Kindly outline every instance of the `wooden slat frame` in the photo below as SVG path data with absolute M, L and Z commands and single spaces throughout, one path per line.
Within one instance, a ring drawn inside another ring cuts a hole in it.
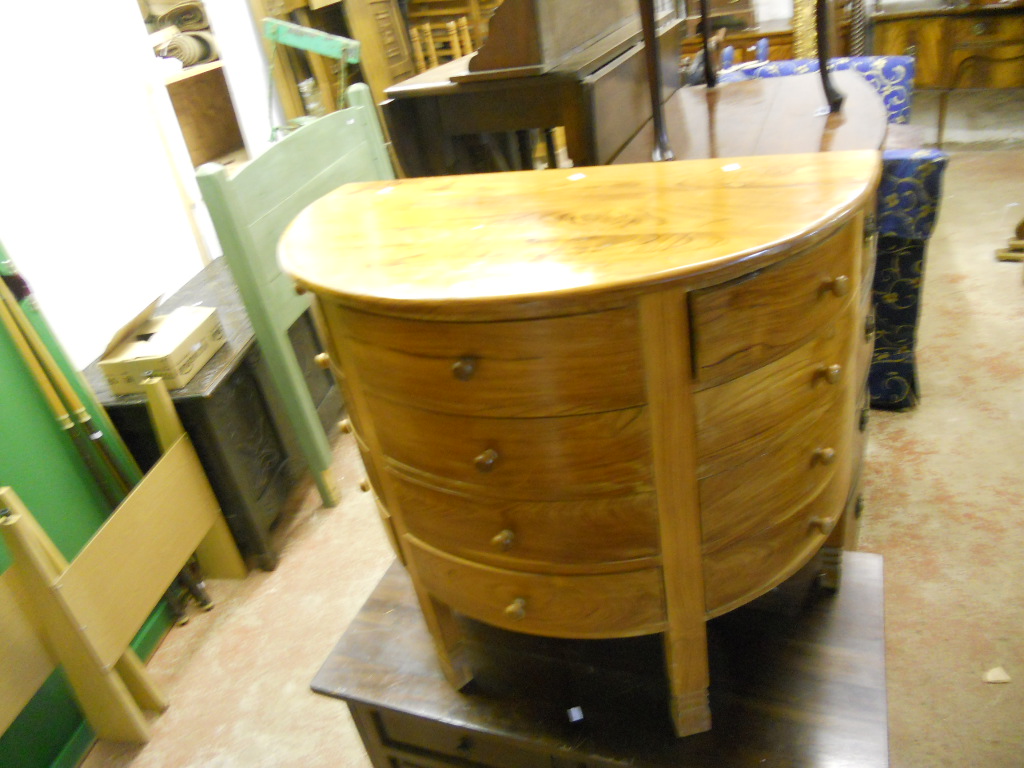
M 125 500 L 73 561 L 56 584 L 81 625 L 89 628 L 89 635 L 101 663 L 106 668 L 112 667 L 180 570 L 220 515 L 220 509 L 188 437 L 182 435 L 146 477 Z

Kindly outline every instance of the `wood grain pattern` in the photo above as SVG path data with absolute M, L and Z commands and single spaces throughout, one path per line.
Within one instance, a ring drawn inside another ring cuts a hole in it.
M 724 539 L 737 538 L 767 525 L 786 511 L 809 500 L 830 480 L 838 463 L 850 460 L 849 449 L 851 426 L 846 420 L 829 416 L 818 418 L 805 429 L 758 454 L 751 460 L 701 480 L 699 485 L 703 542 L 707 548 Z M 829 459 L 824 452 L 831 451 Z
M 396 474 L 393 479 L 396 498 L 407 530 L 422 540 L 457 556 L 500 567 L 551 572 L 587 571 L 622 569 L 622 562 L 655 557 L 659 554 L 658 531 L 654 494 L 646 493 L 573 501 L 522 502 L 504 499 L 486 499 L 433 488 Z M 506 530 L 512 536 L 494 540 Z
M 588 639 L 635 636 L 660 632 L 665 628 L 665 608 L 660 569 L 655 568 L 611 574 L 583 575 L 548 575 L 494 568 L 453 557 L 406 534 L 404 540 L 418 577 L 432 595 L 457 610 L 494 626 L 543 636 Z M 521 606 L 521 614 L 508 609 L 517 604 Z
M 370 397 L 370 408 L 388 466 L 436 485 L 484 497 L 529 500 L 576 499 L 591 496 L 651 491 L 648 417 L 643 407 L 583 416 L 524 419 L 482 419 L 424 411 Z M 492 451 L 493 463 L 485 467 L 481 457 Z
M 736 540 L 725 546 L 704 554 L 704 577 L 706 607 L 708 618 L 720 615 L 749 602 L 782 582 L 806 564 L 826 540 L 845 506 L 850 474 L 848 470 L 835 477 L 814 500 L 770 527 Z M 812 519 L 821 519 L 825 524 L 825 530 L 812 524 Z
M 794 244 L 848 216 L 867 199 L 879 173 L 877 152 L 863 151 L 630 165 L 398 180 L 391 183 L 346 184 L 304 210 L 284 233 L 278 253 L 283 266 L 299 283 L 346 306 L 407 317 L 483 321 L 552 315 L 552 305 L 592 309 L 599 296 L 677 280 L 716 282 L 774 263 Z
M 693 323 L 696 378 L 704 385 L 732 378 L 781 356 L 817 333 L 820 326 L 845 304 L 850 293 L 856 293 L 857 275 L 860 270 L 858 241 L 861 237 L 861 228 L 855 220 L 809 251 L 794 256 L 772 267 L 726 284 L 693 292 L 690 298 Z
M 636 345 L 637 319 L 631 308 L 521 322 L 459 323 L 426 323 L 355 312 L 335 305 L 324 309 L 332 326 L 343 330 L 350 339 L 350 363 L 361 371 L 365 385 L 381 398 L 440 412 L 495 417 L 552 416 L 618 410 L 644 404 L 642 365 Z
M 718 386 L 698 391 L 694 397 L 697 425 L 697 439 L 703 465 L 712 473 L 736 461 L 736 452 L 749 453 L 760 447 L 758 436 L 772 428 L 791 423 L 809 410 L 818 412 L 836 401 L 850 386 L 849 356 L 853 345 L 851 338 L 856 323 L 852 302 L 847 305 L 848 311 L 820 328 L 818 337 L 785 356 L 750 373 Z M 835 383 L 829 381 L 828 372 L 832 365 L 840 366 Z M 751 442 L 748 449 L 742 445 Z

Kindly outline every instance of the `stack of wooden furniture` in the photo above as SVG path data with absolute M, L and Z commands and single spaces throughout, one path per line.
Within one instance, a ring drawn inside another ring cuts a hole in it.
M 445 33 L 447 24 L 460 18 L 466 19 L 470 30 L 470 34 L 478 47 L 487 38 L 488 22 L 503 0 L 409 0 L 405 5 L 405 15 L 410 28 L 428 25 L 432 33 Z
M 457 19 L 445 22 L 443 34 L 437 37 L 429 23 L 409 27 L 410 44 L 418 73 L 437 66 L 441 61 L 450 61 L 473 52 L 477 46 L 470 33 L 470 28 L 466 17 L 458 17 Z
M 709 729 L 705 622 L 770 591 L 827 546 L 826 580 L 838 582 L 840 552 L 855 536 L 867 369 L 871 354 L 870 283 L 874 255 L 873 196 L 881 164 L 875 151 L 613 166 L 347 185 L 313 204 L 286 230 L 279 253 L 286 271 L 313 293 L 327 331 L 329 356 L 349 408 L 353 428 L 381 514 L 409 571 L 448 679 L 459 688 L 473 678 L 455 612 L 516 632 L 578 640 L 663 634 L 673 725 L 680 736 Z

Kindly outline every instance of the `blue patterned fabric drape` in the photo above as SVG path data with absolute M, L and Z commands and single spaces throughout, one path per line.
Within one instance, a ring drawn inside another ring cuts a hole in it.
M 925 267 L 926 243 L 932 232 L 938 211 L 942 180 L 949 156 L 938 150 L 890 150 L 883 153 L 883 170 L 877 197 L 877 217 L 879 230 L 873 291 L 876 323 L 875 347 L 869 374 L 869 389 L 872 407 L 901 410 L 915 406 L 920 397 L 915 358 L 915 348 Z
M 945 152 L 933 149 L 887 150 L 883 153 L 883 172 L 878 191 L 877 209 L 879 234 L 893 234 L 904 238 L 926 240 L 931 236 L 937 214 L 941 190 L 941 182 L 948 158 Z
M 875 343 L 868 382 L 872 407 L 901 410 L 915 406 L 920 396 L 914 354 L 924 268 L 925 241 L 890 235 L 879 235 L 873 293 L 875 312 Z

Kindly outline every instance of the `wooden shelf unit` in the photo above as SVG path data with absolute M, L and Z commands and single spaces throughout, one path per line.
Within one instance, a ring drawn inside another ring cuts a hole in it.
M 187 68 L 169 77 L 165 83 L 194 167 L 245 151 L 244 143 L 225 77 L 221 60 Z

